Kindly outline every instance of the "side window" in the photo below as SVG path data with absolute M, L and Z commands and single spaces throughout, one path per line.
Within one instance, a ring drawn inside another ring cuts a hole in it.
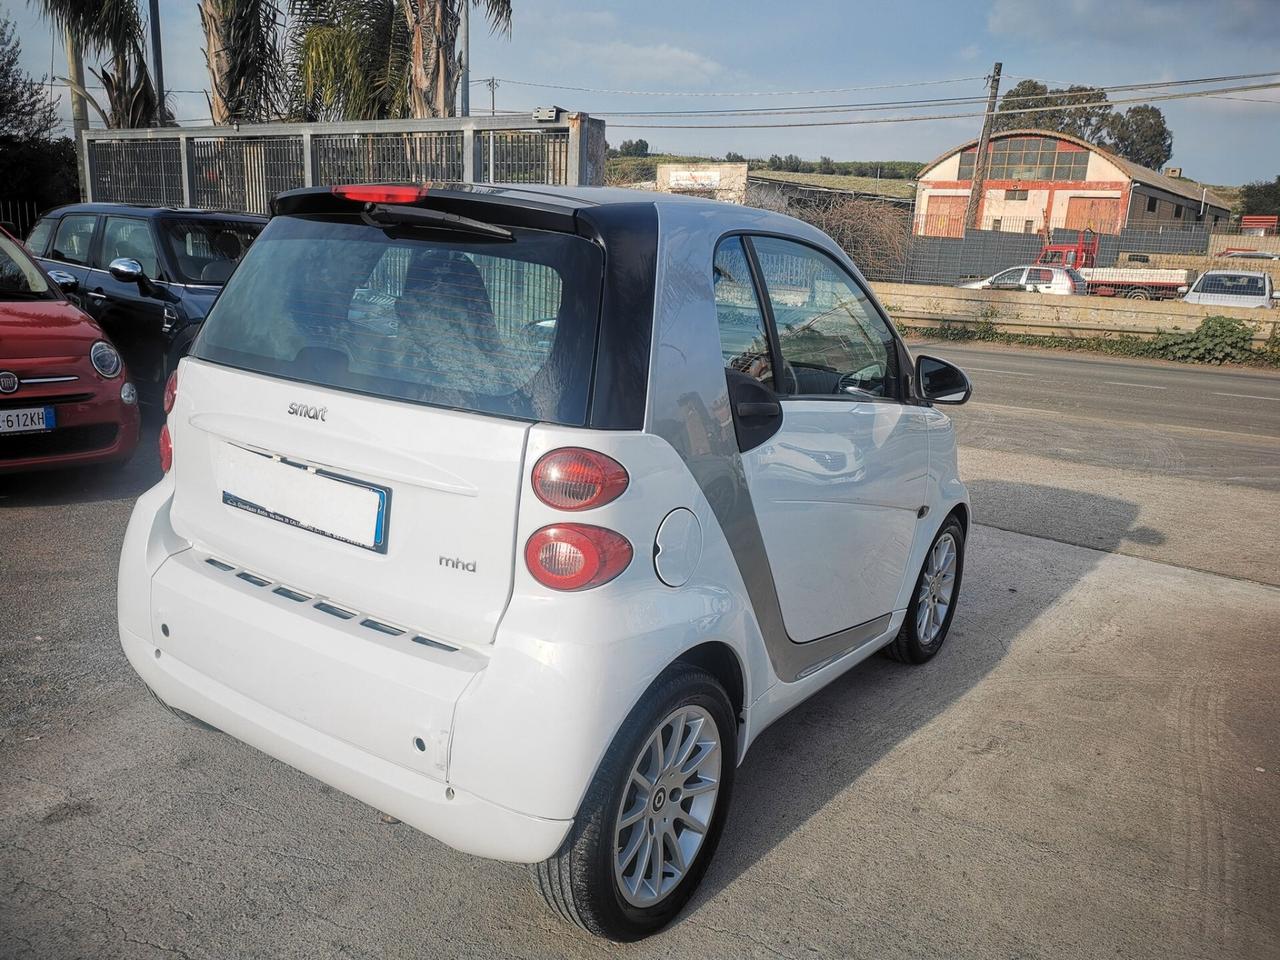
M 95 266 L 106 270 L 114 259 L 123 258 L 138 260 L 148 278 L 156 278 L 158 274 L 158 260 L 155 246 L 149 223 L 144 220 L 125 217 L 106 217 L 102 242 Z
M 761 236 L 753 239 L 775 319 L 786 383 L 795 385 L 795 393 L 803 395 L 870 395 L 878 397 L 898 396 L 898 355 L 895 339 L 889 326 L 854 280 L 828 256 L 801 244 Z
M 1023 272 L 1023 268 L 1019 267 L 1004 271 L 994 276 L 990 281 L 992 285 L 1020 285 L 1022 282 Z
M 35 256 L 43 256 L 54 224 L 53 220 L 45 218 L 38 221 L 30 231 L 25 244 L 28 250 Z
M 53 259 L 75 264 L 87 265 L 90 247 L 97 219 L 94 215 L 69 215 L 63 217 L 58 227 L 52 248 L 48 255 Z
M 773 380 L 764 317 L 758 301 L 741 238 L 733 237 L 725 240 L 717 248 L 714 261 L 714 290 L 723 358 L 726 367 L 747 374 L 772 387 Z
M 1033 269 L 1028 271 L 1027 283 L 1032 284 L 1044 284 L 1053 282 L 1053 274 L 1051 270 L 1043 269 Z

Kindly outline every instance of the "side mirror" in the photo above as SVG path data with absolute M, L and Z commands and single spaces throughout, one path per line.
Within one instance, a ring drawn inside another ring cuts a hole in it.
M 945 404 L 963 404 L 971 397 L 972 387 L 966 374 L 958 367 L 944 360 L 926 355 L 922 355 L 916 358 L 916 378 L 919 395 L 924 400 Z
M 1185 285 L 1182 285 L 1177 288 L 1177 292 L 1184 295 L 1189 292 L 1189 287 Z
M 80 286 L 76 277 L 68 272 L 54 269 L 48 272 L 50 277 L 64 293 L 73 293 L 77 291 Z
M 1280 289 L 1272 292 L 1272 299 L 1280 300 Z
M 109 273 L 117 280 L 123 282 L 144 282 L 147 278 L 142 266 L 137 260 L 129 258 L 117 258 L 109 264 Z
M 1036 286 L 1033 284 L 1025 284 L 1024 288 L 1026 292 L 1036 292 Z

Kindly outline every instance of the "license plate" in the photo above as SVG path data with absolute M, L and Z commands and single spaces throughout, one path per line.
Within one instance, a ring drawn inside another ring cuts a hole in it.
M 44 432 L 53 430 L 56 425 L 55 409 L 51 406 L 33 408 L 0 410 L 0 433 L 6 434 Z
M 391 489 L 314 467 L 227 444 L 220 465 L 222 501 L 226 505 L 323 536 L 380 553 L 386 553 Z

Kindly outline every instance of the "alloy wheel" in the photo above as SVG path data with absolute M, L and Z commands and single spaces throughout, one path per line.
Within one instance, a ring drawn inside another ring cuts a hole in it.
M 633 907 L 644 908 L 656 905 L 680 884 L 704 843 L 714 815 L 719 791 L 723 753 L 718 727 L 708 711 L 694 704 L 673 709 L 651 734 L 633 764 L 615 820 L 613 857 L 615 878 L 622 897 Z
M 917 595 L 916 632 L 919 643 L 926 647 L 931 646 L 939 637 L 951 606 L 955 588 L 958 559 L 958 550 L 954 535 L 946 533 L 935 542 L 927 556 Z

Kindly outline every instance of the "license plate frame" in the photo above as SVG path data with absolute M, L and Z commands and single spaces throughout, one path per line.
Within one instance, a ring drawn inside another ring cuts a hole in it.
M 56 429 L 56 410 L 51 404 L 38 406 L 0 410 L 0 436 L 26 435 L 51 432 Z M 41 425 L 37 426 L 25 427 L 20 424 L 24 415 L 31 415 L 36 413 L 41 413 Z M 13 426 L 9 425 L 10 420 L 14 420 L 19 425 Z
M 387 486 L 376 484 L 323 468 L 285 458 L 233 446 L 234 455 L 248 454 L 255 458 L 261 458 L 263 466 L 270 464 L 280 468 L 300 471 L 297 476 L 279 475 L 297 489 L 302 477 L 308 478 L 305 483 L 320 481 L 335 483 L 373 494 L 376 500 L 372 534 L 367 542 L 325 528 L 305 519 L 306 510 L 301 517 L 292 516 L 281 509 L 279 504 L 259 502 L 227 488 L 226 480 L 222 483 L 221 496 L 223 504 L 299 529 L 379 554 L 386 554 L 389 541 L 389 527 L 392 490 Z M 257 499 L 271 499 L 259 495 Z

